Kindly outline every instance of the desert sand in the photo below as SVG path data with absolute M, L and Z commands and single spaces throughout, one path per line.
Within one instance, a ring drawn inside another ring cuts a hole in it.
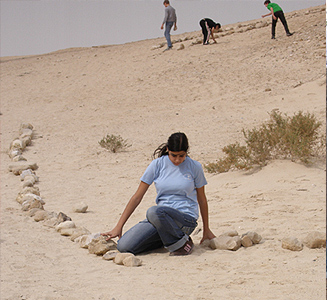
M 295 237 L 301 241 L 312 231 L 326 232 L 325 186 L 326 170 L 324 159 L 316 159 L 310 165 L 284 160 L 270 161 L 267 166 L 254 172 L 236 171 L 220 174 L 205 174 L 208 182 L 206 189 L 209 206 L 211 230 L 217 235 L 234 229 L 240 234 L 253 230 L 262 236 L 261 243 L 248 248 L 243 247 L 236 251 L 214 250 L 200 246 L 201 232 L 192 235 L 195 245 L 194 253 L 184 257 L 170 257 L 165 249 L 139 256 L 143 266 L 131 268 L 120 266 L 92 254 L 53 229 L 33 220 L 15 199 L 22 188 L 20 178 L 7 170 L 11 162 L 8 153 L 10 143 L 18 134 L 20 123 L 31 123 L 34 128 L 32 144 L 22 153 L 28 162 L 37 162 L 38 187 L 45 204 L 44 209 L 50 212 L 64 212 L 79 226 L 83 226 L 93 233 L 108 231 L 114 226 L 127 202 L 135 191 L 156 147 L 167 140 L 171 133 L 181 131 L 187 134 L 190 144 L 190 156 L 203 164 L 214 161 L 223 155 L 222 147 L 243 139 L 242 129 L 252 129 L 270 118 L 268 113 L 275 109 L 290 116 L 299 111 L 313 113 L 325 128 L 326 68 L 325 5 L 287 13 L 286 17 L 293 36 L 287 37 L 281 24 L 277 24 L 276 40 L 270 40 L 270 18 L 223 25 L 216 44 L 204 46 L 195 42 L 202 36 L 200 31 L 171 36 L 175 43 L 172 51 L 165 52 L 158 45 L 165 42 L 164 37 L 119 45 L 99 45 L 89 48 L 66 49 L 42 55 L 1 58 L 1 299 L 79 300 L 100 299 L 272 299 L 325 299 L 325 248 L 311 249 L 304 247 L 302 251 L 291 251 L 280 247 L 283 237 Z M 133 145 L 122 152 L 111 153 L 97 144 L 107 134 L 119 135 Z M 151 186 L 143 201 L 125 225 L 125 231 L 144 218 L 147 208 L 154 204 L 155 188 Z M 74 205 L 83 201 L 89 205 L 85 214 L 73 212 Z M 185 49 L 177 50 L 182 43 Z M 199 218 L 199 230 L 203 224 Z

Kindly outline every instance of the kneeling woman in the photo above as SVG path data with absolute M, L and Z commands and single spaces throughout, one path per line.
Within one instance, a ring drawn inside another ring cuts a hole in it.
M 154 157 L 159 157 L 152 161 L 141 178 L 141 182 L 136 192 L 131 198 L 125 208 L 116 226 L 111 231 L 101 234 L 111 239 L 119 236 L 117 247 L 120 252 L 129 252 L 135 254 L 156 249 L 163 246 L 168 249 L 171 255 L 187 255 L 192 252 L 194 245 L 190 236 L 196 227 L 199 214 L 199 206 L 203 223 L 203 236 L 200 244 L 206 239 L 211 239 L 215 237 L 209 228 L 208 213 L 208 206 L 204 188 L 207 183 L 200 163 L 191 159 L 187 154 L 188 148 L 188 140 L 185 134 L 180 132 L 172 134 L 169 138 L 168 142 L 159 146 L 154 152 Z M 139 204 L 150 186 L 154 181 L 157 193 L 156 202 L 157 205 L 149 208 L 146 214 L 146 219 L 140 222 L 130 229 L 122 236 L 123 226 Z

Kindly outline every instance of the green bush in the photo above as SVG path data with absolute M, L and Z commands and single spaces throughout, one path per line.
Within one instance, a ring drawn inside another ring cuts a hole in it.
M 131 146 L 131 145 L 128 144 L 126 140 L 125 140 L 119 135 L 115 136 L 117 135 L 110 134 L 112 135 L 107 134 L 103 139 L 98 142 L 100 145 L 102 147 L 114 153 L 118 152 L 119 151 Z
M 319 129 L 322 125 L 313 114 L 300 112 L 291 117 L 284 115 L 277 111 L 274 111 L 269 114 L 271 119 L 267 122 L 262 124 L 260 128 L 249 130 L 242 130 L 245 140 L 246 146 L 241 146 L 238 142 L 224 147 L 223 152 L 227 155 L 222 160 L 221 158 L 215 163 L 208 163 L 204 168 L 210 173 L 217 173 L 226 172 L 232 169 L 250 169 L 255 166 L 262 166 L 266 165 L 268 160 L 280 158 L 289 159 L 294 161 L 298 160 L 304 163 L 309 163 L 311 158 L 319 155 L 320 152 L 323 152 L 325 157 L 326 136 L 319 133 Z

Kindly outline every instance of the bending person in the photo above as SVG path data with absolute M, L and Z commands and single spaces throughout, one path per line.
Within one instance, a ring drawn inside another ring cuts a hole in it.
M 201 28 L 202 28 L 203 38 L 203 45 L 209 45 L 210 34 L 213 40 L 215 44 L 216 42 L 216 41 L 214 37 L 214 32 L 212 32 L 216 29 L 217 30 L 221 28 L 221 27 L 220 23 L 216 23 L 212 20 L 208 18 L 203 18 L 205 19 L 201 19 L 199 23 Z

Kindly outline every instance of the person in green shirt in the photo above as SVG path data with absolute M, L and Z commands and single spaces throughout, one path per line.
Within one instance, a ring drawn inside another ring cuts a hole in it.
M 275 32 L 276 26 L 278 19 L 280 19 L 284 27 L 287 36 L 291 36 L 293 34 L 291 33 L 290 33 L 286 20 L 282 9 L 278 4 L 274 3 L 272 3 L 268 0 L 266 0 L 264 3 L 264 4 L 270 12 L 269 14 L 263 15 L 262 14 L 262 18 L 272 15 L 272 39 L 275 39 Z

